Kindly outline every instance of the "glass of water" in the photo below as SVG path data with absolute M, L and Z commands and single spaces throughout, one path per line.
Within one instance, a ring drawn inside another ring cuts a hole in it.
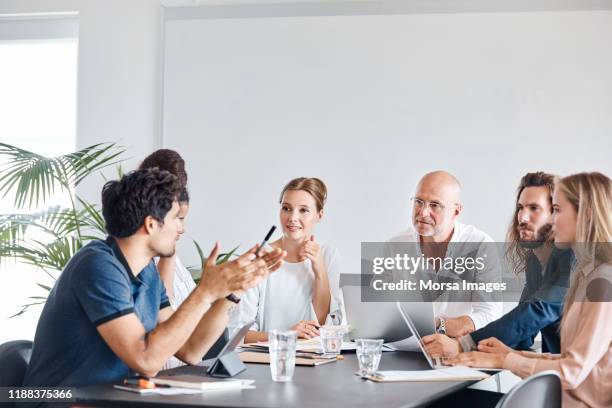
M 381 357 L 382 351 L 383 339 L 355 339 L 356 347 L 356 352 L 359 364 L 359 376 L 367 376 L 375 374 L 378 369 Z
M 271 373 L 273 381 L 284 382 L 291 381 L 294 372 L 296 351 L 297 333 L 296 331 L 273 330 L 268 333 L 269 347 Z
M 320 337 L 322 349 L 325 356 L 329 357 L 338 355 L 340 353 L 342 345 L 342 341 L 344 333 L 344 328 L 337 326 L 330 325 L 326 325 L 319 328 Z

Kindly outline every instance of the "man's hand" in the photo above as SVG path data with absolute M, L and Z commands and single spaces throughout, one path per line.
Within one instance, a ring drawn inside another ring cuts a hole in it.
M 442 334 L 433 334 L 422 337 L 422 339 L 426 349 L 432 357 L 454 357 L 458 355 L 462 350 L 460 345 L 458 341 L 447 336 Z
M 478 350 L 487 353 L 500 354 L 506 356 L 508 353 L 513 351 L 513 350 L 495 337 L 491 337 L 478 342 Z
M 269 272 L 273 272 L 279 269 L 282 265 L 284 259 L 287 255 L 287 252 L 278 248 L 274 249 L 270 251 L 266 251 L 262 248 L 259 253 L 261 258 L 266 262 L 266 265 Z M 260 255 L 263 254 L 263 256 Z
M 465 315 L 466 316 L 462 316 L 454 318 L 445 318 L 446 326 L 446 336 L 458 338 L 468 334 L 475 330 L 475 326 L 472 320 L 469 316 Z
M 216 263 L 219 252 L 219 244 L 216 243 L 207 260 L 204 266 L 201 280 L 198 287 L 206 293 L 207 301 L 211 303 L 218 299 L 223 298 L 234 292 L 241 293 L 255 286 L 265 279 L 270 271 L 267 266 L 274 270 L 278 269 L 282 263 L 282 259 L 286 256 L 285 252 L 278 249 L 266 254 L 264 257 L 257 258 L 255 255 L 258 245 L 255 246 L 235 260 L 218 265 Z
M 448 365 L 462 365 L 471 367 L 486 368 L 503 368 L 503 366 L 505 355 L 479 352 L 468 352 L 459 354 L 455 357 L 447 360 L 444 363 Z

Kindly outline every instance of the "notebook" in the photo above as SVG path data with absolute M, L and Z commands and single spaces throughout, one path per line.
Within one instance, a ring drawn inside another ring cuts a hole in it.
M 270 364 L 270 355 L 267 353 L 247 351 L 239 353 L 239 356 L 244 363 Z M 295 364 L 299 366 L 316 366 L 331 363 L 338 361 L 338 359 L 334 358 L 315 358 L 295 357 Z

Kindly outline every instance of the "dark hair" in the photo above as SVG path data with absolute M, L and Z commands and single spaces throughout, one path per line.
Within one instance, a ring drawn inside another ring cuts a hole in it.
M 178 201 L 182 203 L 189 203 L 189 195 L 187 189 L 187 183 L 188 177 L 185 168 L 185 162 L 178 152 L 168 149 L 158 149 L 145 158 L 139 167 L 140 170 L 150 168 L 156 168 L 167 171 L 176 176 L 181 186 L 181 190 L 178 197 Z
M 114 237 L 120 238 L 132 236 L 143 224 L 146 217 L 151 216 L 162 224 L 165 217 L 175 201 L 177 201 L 181 188 L 178 178 L 169 172 L 154 168 L 133 171 L 126 174 L 119 180 L 110 181 L 105 184 L 102 191 L 102 211 L 108 234 Z
M 519 208 L 515 206 L 515 210 L 508 231 L 506 235 L 506 239 L 509 243 L 506 250 L 506 258 L 510 263 L 515 273 L 519 273 L 525 268 L 528 252 L 528 250 L 519 244 L 520 238 L 517 231 L 518 223 L 517 213 Z M 549 203 L 552 212 L 552 198 L 553 192 L 557 178 L 555 175 L 549 174 L 541 171 L 524 174 L 517 189 L 516 202 L 517 204 L 524 189 L 530 187 L 547 187 L 549 194 Z

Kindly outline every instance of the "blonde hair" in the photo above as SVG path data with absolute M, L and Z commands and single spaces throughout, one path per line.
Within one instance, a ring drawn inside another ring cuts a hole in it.
M 321 211 L 324 207 L 327 197 L 327 189 L 325 183 L 321 180 L 317 178 L 311 178 L 301 177 L 292 180 L 285 185 L 280 195 L 279 203 L 281 203 L 285 192 L 299 190 L 307 192 L 314 198 L 317 209 L 317 211 Z
M 578 270 L 594 261 L 597 264 L 612 262 L 611 244 L 612 240 L 612 180 L 602 173 L 596 172 L 590 173 L 581 173 L 568 176 L 559 180 L 556 186 L 573 206 L 577 213 L 575 243 L 574 248 Z M 564 303 L 562 325 L 569 309 L 575 300 L 577 290 L 579 286 L 580 274 L 575 273 Z

